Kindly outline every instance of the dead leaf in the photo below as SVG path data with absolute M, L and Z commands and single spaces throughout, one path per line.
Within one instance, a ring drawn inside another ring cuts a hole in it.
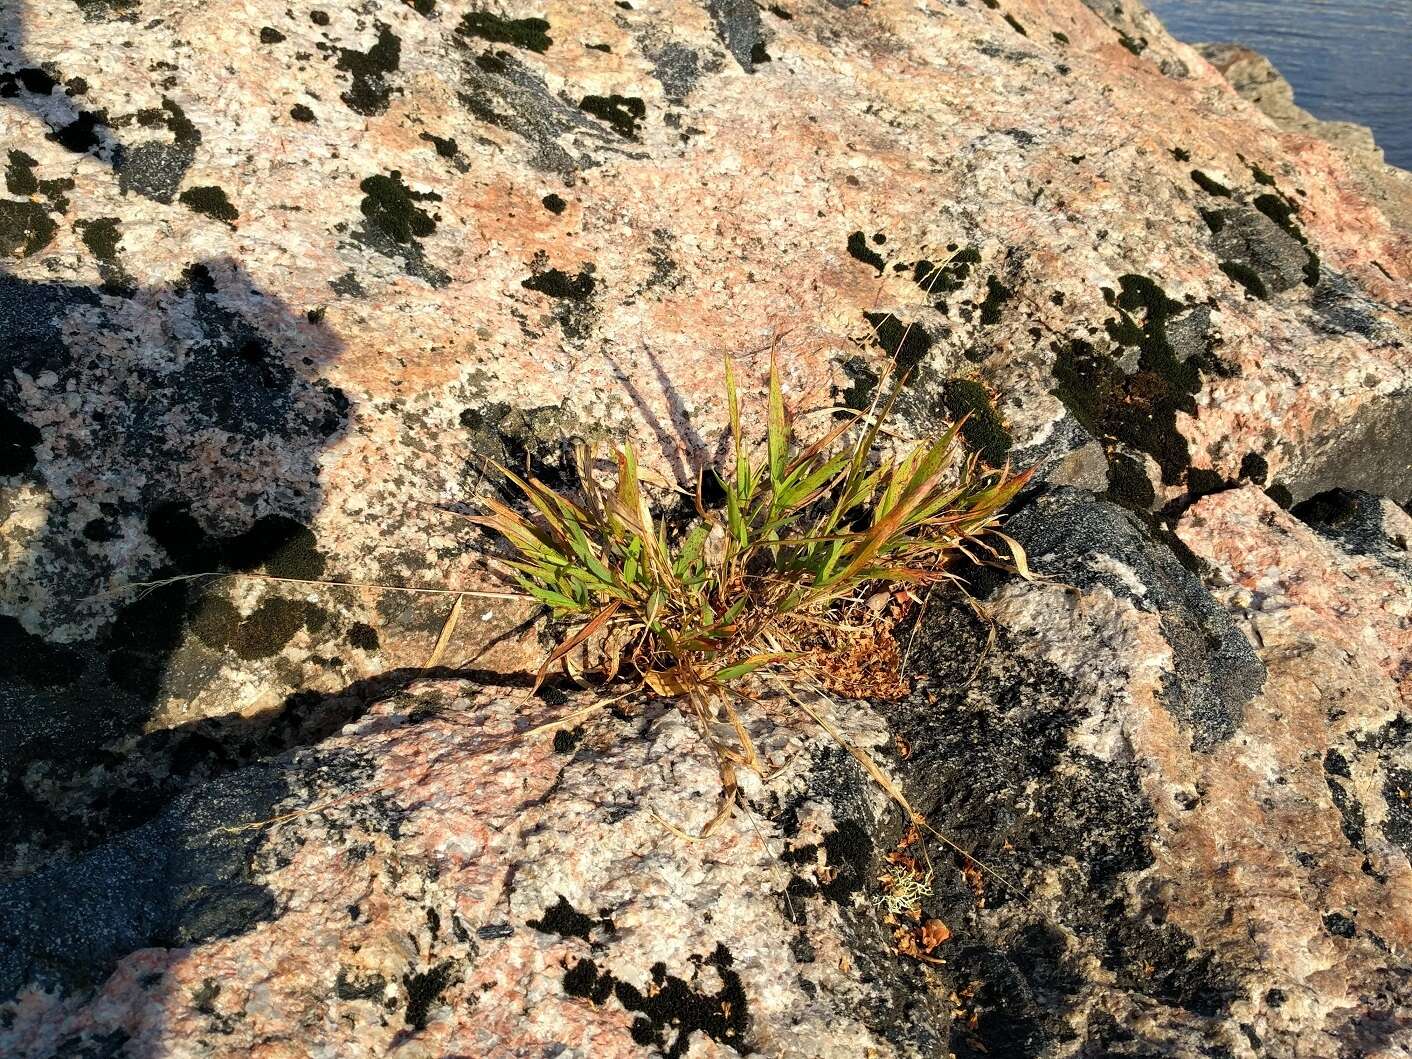
M 929 919 L 920 929 L 922 947 L 929 953 L 939 945 L 950 938 L 951 932 L 945 924 L 937 919 Z

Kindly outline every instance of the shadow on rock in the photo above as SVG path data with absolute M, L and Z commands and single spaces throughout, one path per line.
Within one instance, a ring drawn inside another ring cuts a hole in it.
M 260 292 L 232 260 L 193 263 L 169 286 L 122 290 L 0 275 L 0 548 L 0 780 L 7 810 L 0 819 L 1 994 L 32 980 L 72 986 L 94 984 L 118 955 L 145 945 L 176 945 L 237 930 L 268 912 L 269 896 L 248 878 L 248 856 L 259 833 L 232 835 L 220 827 L 261 818 L 287 794 L 277 769 L 267 766 L 219 779 L 265 754 L 324 734 L 341 721 L 297 696 L 267 715 L 181 722 L 213 707 L 198 700 L 215 674 L 275 656 L 299 629 L 315 631 L 321 615 L 305 601 L 264 593 L 249 613 L 199 579 L 179 580 L 143 593 L 108 591 L 128 582 L 218 571 L 260 571 L 279 576 L 318 578 L 326 563 L 308 526 L 320 505 L 319 458 L 350 418 L 349 400 L 318 374 L 342 347 L 320 321 Z
M 310 747 L 362 716 L 369 708 L 423 680 L 462 680 L 485 686 L 529 688 L 531 678 L 467 669 L 408 667 L 360 680 L 332 694 L 295 693 L 279 708 L 251 718 L 236 716 L 208 718 L 143 736 L 135 745 L 136 770 L 155 761 L 167 761 L 171 772 L 154 782 L 139 772 L 116 775 L 108 838 L 85 853 L 0 884 L 0 1003 L 29 986 L 69 993 L 99 988 L 123 957 L 145 947 L 181 948 L 244 932 L 276 914 L 274 895 L 260 881 L 262 857 L 277 866 L 280 854 L 266 845 L 267 824 L 291 802 L 298 804 L 305 795 L 299 778 L 315 770 L 325 776 L 353 771 L 345 786 L 358 790 L 368 769 L 358 756 L 310 750 L 295 758 L 276 759 L 290 749 Z M 414 724 L 422 719 L 413 712 L 405 721 Z

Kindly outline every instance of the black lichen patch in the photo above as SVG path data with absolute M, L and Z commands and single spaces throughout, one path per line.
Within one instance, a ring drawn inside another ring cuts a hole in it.
M 646 107 L 644 101 L 640 98 L 613 94 L 608 96 L 590 95 L 584 97 L 580 104 L 582 110 L 606 122 L 624 139 L 634 140 L 638 139 L 639 123 L 646 117 Z
M 1265 297 L 1295 288 L 1308 279 L 1311 256 L 1306 245 L 1263 212 L 1240 202 L 1214 209 L 1199 209 L 1200 213 L 1211 233 L 1211 245 L 1227 274 L 1258 296 Z M 1258 280 L 1256 285 L 1247 281 Z
M 1338 749 L 1332 748 L 1326 752 L 1323 763 L 1323 770 L 1331 798 L 1340 815 L 1341 829 L 1349 842 L 1354 848 L 1361 851 L 1366 848 L 1366 811 L 1353 790 L 1352 775 L 1348 760 Z
M 360 621 L 353 624 L 348 630 L 347 639 L 352 646 L 365 651 L 377 651 L 380 646 L 380 637 L 376 630 L 371 625 Z
M 1287 234 L 1301 244 L 1308 254 L 1308 259 L 1304 267 L 1304 282 L 1311 287 L 1318 284 L 1320 276 L 1320 261 L 1299 225 L 1295 223 L 1294 217 L 1299 213 L 1299 207 L 1296 203 L 1277 191 L 1261 194 L 1254 199 L 1253 205 Z
M 106 288 L 114 292 L 124 291 L 130 288 L 130 280 L 121 262 L 119 246 L 122 237 L 117 216 L 76 221 L 75 228 L 85 245 L 96 260 L 98 270 Z
M 367 292 L 360 282 L 357 275 L 353 270 L 349 270 L 329 282 L 330 288 L 341 297 L 360 298 L 365 296 Z
M 1143 793 L 1138 771 L 1131 763 L 1101 760 L 1073 745 L 1072 734 L 1084 718 L 1075 676 L 1010 643 L 1004 630 L 995 649 L 986 650 L 992 630 L 959 599 L 935 601 L 915 642 L 919 690 L 900 702 L 874 705 L 913 750 L 898 766 L 911 803 L 932 825 L 1025 891 L 1031 878 L 1047 878 L 1065 891 L 1060 922 L 1024 910 L 1006 890 L 986 885 L 987 905 L 1010 907 L 1002 921 L 977 911 L 973 893 L 955 871 L 939 870 L 924 913 L 942 919 L 954 931 L 940 975 L 941 995 L 964 998 L 951 1005 L 950 1040 L 924 1054 L 1035 1056 L 1049 1053 L 1058 1041 L 1072 1040 L 1069 1018 L 1088 979 L 1084 964 L 1096 958 L 1130 991 L 1195 1012 L 1219 1015 L 1241 993 L 1229 974 L 1191 938 L 1165 924 L 1161 901 L 1132 895 L 1131 875 L 1154 865 L 1155 814 Z
M 378 174 L 365 178 L 360 184 L 360 188 L 366 195 L 359 207 L 371 225 L 396 244 L 410 244 L 413 240 L 431 235 L 436 230 L 436 219 L 420 207 L 416 203 L 441 201 L 441 196 L 433 192 L 419 192 L 409 189 L 403 182 L 400 171 L 394 170 L 387 175 Z
M 1203 371 L 1220 371 L 1220 365 L 1205 347 L 1205 310 L 1191 309 L 1171 299 L 1151 279 L 1135 275 L 1120 276 L 1121 294 L 1104 293 L 1117 315 L 1104 323 L 1114 350 L 1107 353 L 1083 338 L 1058 344 L 1054 374 L 1058 384 L 1054 392 L 1090 434 L 1100 438 L 1111 438 L 1156 459 L 1165 484 L 1182 484 L 1191 461 L 1188 443 L 1177 427 L 1177 413 L 1196 414 L 1195 397 L 1202 387 Z M 1138 351 L 1135 369 L 1120 364 L 1122 350 Z
M 272 27 L 267 26 L 261 28 L 259 32 L 259 38 L 262 44 L 268 45 L 283 42 L 286 38 L 284 34 Z
M 548 193 L 541 200 L 542 205 L 552 213 L 557 215 L 561 214 L 565 211 L 567 204 L 562 197 L 554 193 Z
M 83 663 L 78 653 L 59 644 L 52 644 L 43 638 L 26 631 L 16 618 L 5 616 L 0 619 L 0 675 L 8 680 L 15 679 L 33 687 L 63 687 L 73 684 L 80 677 Z M 0 409 L 0 421 L 6 414 Z M 26 429 L 30 425 L 19 420 Z
M 560 729 L 556 731 L 552 743 L 554 752 L 561 754 L 571 754 L 583 738 L 584 732 L 582 727 L 571 729 Z
M 1238 261 L 1222 261 L 1219 265 L 1222 272 L 1245 289 L 1251 296 L 1263 300 L 1268 300 L 1269 292 L 1259 274 L 1252 268 Z
M 878 375 L 868 367 L 862 357 L 853 356 L 845 359 L 841 365 L 841 369 L 849 381 L 846 388 L 835 390 L 839 404 L 846 408 L 860 411 L 868 408 L 878 381 Z M 841 417 L 847 413 L 840 412 L 836 415 Z
M 341 95 L 343 102 L 354 112 L 369 116 L 381 114 L 387 109 L 393 89 L 387 78 L 400 67 L 401 49 L 400 40 L 386 24 L 377 23 L 378 39 L 366 52 L 340 47 L 336 69 L 351 74 L 353 83 L 349 90 Z
M 433 1006 L 438 1002 L 445 991 L 460 980 L 462 969 L 454 960 L 444 960 L 428 970 L 409 974 L 404 979 L 404 988 L 407 995 L 404 1020 L 407 1025 L 418 1031 L 425 1029 Z
M 52 241 L 58 230 L 57 224 L 51 219 L 47 210 L 40 203 L 0 200 L 0 256 L 28 257 L 40 251 Z
M 278 515 L 262 515 L 246 531 L 228 536 L 209 535 L 191 513 L 189 503 L 174 501 L 157 506 L 148 518 L 148 531 L 182 573 L 204 573 L 225 571 L 246 572 L 261 570 L 274 576 L 316 581 L 323 573 L 327 562 L 311 530 L 294 519 Z
M 60 857 L 72 858 L 150 820 L 185 786 L 237 768 L 252 733 L 269 731 L 275 720 L 237 717 L 226 723 L 219 738 L 197 734 L 195 725 L 147 732 L 153 712 L 167 696 L 190 697 L 209 679 L 209 654 L 186 635 L 201 589 L 183 581 L 122 602 L 111 624 L 92 638 L 67 644 L 66 687 L 47 688 L 0 675 L 0 781 L 10 811 L 0 815 L 1 873 Z M 48 537 L 28 542 L 37 557 L 112 553 L 91 545 L 119 537 L 147 550 L 140 524 L 147 511 L 169 498 L 179 476 L 164 472 L 185 460 L 188 431 L 223 431 L 228 454 L 243 452 L 249 441 L 277 444 L 290 456 L 288 485 L 302 514 L 318 502 L 299 470 L 347 416 L 347 397 L 291 367 L 299 348 L 293 336 L 272 342 L 237 307 L 247 303 L 239 270 L 193 265 L 181 284 L 155 291 L 149 306 L 163 329 L 178 321 L 180 364 L 130 365 L 111 401 L 93 418 L 89 428 L 111 434 L 92 467 L 147 468 L 147 483 L 134 499 L 99 492 L 98 519 L 56 496 L 49 510 Z M 0 322 L 12 366 L 33 374 L 49 369 L 78 386 L 101 364 L 101 352 L 67 343 L 63 323 L 75 308 L 89 312 L 95 334 L 106 330 L 114 303 L 93 287 L 0 277 Z M 188 514 L 167 520 L 174 561 L 152 571 L 154 578 L 228 570 L 227 557 L 254 567 L 271 560 L 291 570 L 316 570 L 312 534 L 263 519 L 242 535 L 230 557 Z M 114 875 L 114 892 L 133 905 L 122 914 L 146 917 L 162 899 L 161 870 L 135 898 Z M 104 256 L 117 246 L 118 228 L 100 220 L 79 229 L 93 251 Z M 1 378 L 0 405 L 29 414 Z M 280 303 L 265 298 L 261 321 L 274 319 Z M 23 775 L 43 761 L 44 782 L 28 782 Z M 258 505 L 256 484 L 232 503 Z M 24 442 L 32 438 L 4 424 L 0 436 Z M 212 297 L 229 284 L 234 298 Z M 15 462 L 29 463 L 23 449 Z
M 540 293 L 556 300 L 554 315 L 567 337 L 580 341 L 587 336 L 596 312 L 593 303 L 593 297 L 598 285 L 594 264 L 590 262 L 583 265 L 575 275 L 548 265 L 547 257 L 541 252 L 532 261 L 532 275 L 521 281 L 522 288 Z
M 601 913 L 596 919 L 576 910 L 561 894 L 558 900 L 553 906 L 546 909 L 541 919 L 527 921 L 527 925 L 542 933 L 553 934 L 565 937 L 576 937 L 588 942 L 595 931 L 612 934 L 616 928 L 611 918 Z
M 233 227 L 239 216 L 238 210 L 229 200 L 224 190 L 217 185 L 192 187 L 183 191 L 179 197 L 179 201 L 195 212 L 209 216 Z
M 108 127 L 106 112 L 79 111 L 73 120 L 51 133 L 47 134 L 46 138 L 72 152 L 78 154 L 85 154 L 97 148 L 101 142 L 97 129 Z
M 1356 933 L 1356 922 L 1352 916 L 1339 912 L 1332 912 L 1322 916 L 1322 921 L 1325 928 L 1332 935 L 1344 938 L 1353 938 Z
M 14 75 L 28 92 L 38 95 L 50 95 L 59 83 L 47 71 L 36 67 L 18 69 Z
M 142 0 L 73 0 L 82 13 L 86 21 L 94 22 L 124 19 L 132 20 Z
M 252 862 L 265 840 L 259 829 L 241 826 L 269 818 L 275 805 L 290 794 L 280 769 L 258 765 L 217 780 L 178 798 L 159 816 L 75 860 L 62 862 L 0 885 L 0 935 L 7 939 L 0 951 L 0 999 L 10 998 L 25 984 L 66 992 L 88 990 L 101 984 L 121 958 L 140 948 L 193 946 L 207 940 L 241 934 L 275 913 L 274 895 L 253 879 Z
M 39 184 L 34 172 L 37 161 L 23 151 L 11 150 L 8 154 L 8 160 L 5 171 L 6 188 L 11 194 L 19 196 L 28 196 L 38 193 Z
M 1022 36 L 1028 36 L 1027 32 L 1023 26 L 1013 15 L 1006 13 L 1003 18 L 1011 27 L 1015 31 Z
M 875 340 L 881 348 L 894 358 L 900 376 L 905 376 L 914 371 L 932 348 L 932 338 L 923 327 L 914 322 L 905 324 L 893 314 L 864 312 L 864 316 L 872 327 Z
M 656 964 L 651 970 L 651 981 L 643 990 L 615 978 L 610 972 L 600 971 L 592 960 L 582 958 L 565 972 L 564 988 L 567 995 L 585 998 L 598 1005 L 614 996 L 626 1010 L 640 1014 L 634 1020 L 631 1031 L 635 1043 L 653 1048 L 669 1059 L 679 1059 L 689 1050 L 691 1035 L 699 1031 L 717 1043 L 744 1053 L 749 1051 L 747 1034 L 749 1023 L 747 999 L 737 973 L 732 968 L 732 956 L 722 944 L 709 957 L 692 957 L 694 982 L 707 967 L 713 968 L 723 985 L 713 992 L 703 992 L 684 979 L 667 973 L 665 964 Z
M 853 232 L 848 238 L 847 245 L 848 253 L 854 258 L 877 269 L 879 275 L 882 275 L 886 262 L 882 256 L 871 248 L 862 230 Z
M 41 195 L 48 200 L 53 212 L 61 214 L 67 211 L 69 203 L 66 195 L 74 189 L 75 182 L 73 178 L 41 179 L 36 174 L 37 161 L 22 150 L 12 150 L 8 152 L 5 173 L 6 188 L 12 194 L 26 198 Z
M 1405 854 L 1412 858 L 1412 769 L 1391 765 L 1386 771 L 1382 793 L 1387 812 L 1382 824 L 1382 830 L 1386 839 L 1401 848 Z
M 1135 56 L 1140 56 L 1146 49 L 1148 45 L 1148 40 L 1144 37 L 1135 38 L 1124 32 L 1119 32 L 1119 43 L 1127 50 Z
M 381 1001 L 385 1000 L 388 982 L 379 974 L 363 975 L 349 972 L 346 968 L 340 968 L 335 983 L 334 994 L 341 1000 L 360 1000 Z
M 1204 191 L 1213 196 L 1228 198 L 1232 197 L 1231 190 L 1199 170 L 1193 169 L 1190 174 L 1192 181 Z
M 670 41 L 657 48 L 648 50 L 647 57 L 653 62 L 652 75 L 661 85 L 665 96 L 669 102 L 681 103 L 709 71 L 719 66 L 719 61 L 712 56 L 702 54 L 679 42 Z
M 419 139 L 431 143 L 439 156 L 450 159 L 457 156 L 459 148 L 455 139 L 437 136 L 429 132 L 422 132 Z
M 984 326 L 989 326 L 999 322 L 1002 308 L 1013 296 L 1013 291 L 1004 285 L 995 277 L 987 277 L 987 290 L 986 295 L 980 307 L 980 323 Z
M 543 18 L 505 18 L 489 12 L 477 11 L 466 14 L 457 27 L 456 33 L 535 52 L 544 53 L 554 42 L 547 34 L 551 24 Z
M 1276 182 L 1273 176 L 1257 164 L 1247 161 L 1246 163 L 1254 180 L 1259 184 L 1272 188 L 1276 187 Z
M 464 87 L 456 98 L 475 118 L 518 135 L 531 147 L 531 164 L 541 170 L 557 172 L 567 176 L 596 162 L 591 155 L 571 153 L 570 146 L 580 153 L 585 146 L 617 149 L 622 137 L 616 137 L 578 107 L 549 88 L 544 79 L 507 51 L 496 51 L 477 55 L 465 65 Z
M 913 265 L 913 278 L 915 283 L 930 295 L 954 293 L 962 288 L 969 276 L 973 266 L 980 263 L 981 255 L 974 246 L 958 247 L 954 246 L 948 248 L 950 256 L 943 264 L 937 264 L 923 258 Z M 945 301 L 940 299 L 934 306 L 944 312 Z
M 979 453 L 984 460 L 993 466 L 1002 466 L 1013 446 L 1013 439 L 985 387 L 973 380 L 962 378 L 952 378 L 943 385 L 943 401 L 949 417 L 955 420 L 967 417 L 961 429 L 962 437 L 970 449 Z
M 596 288 L 593 264 L 586 264 L 576 275 L 570 275 L 559 268 L 550 268 L 539 271 L 520 282 L 523 288 L 539 292 L 554 298 L 575 301 L 585 301 L 591 298 Z
M 1205 751 L 1231 737 L 1240 728 L 1245 706 L 1264 685 L 1266 671 L 1248 640 L 1200 581 L 1163 542 L 1152 540 L 1144 524 L 1132 513 L 1078 490 L 1062 488 L 1038 497 L 1007 522 L 1007 530 L 1034 556 L 1042 556 L 1035 567 L 1081 589 L 1100 585 L 1144 611 L 1158 614 L 1163 636 L 1172 648 L 1172 676 L 1165 684 L 1160 698 L 1173 715 L 1191 730 L 1193 750 Z M 1106 554 L 1127 568 L 1141 588 L 1136 590 L 1130 581 L 1094 566 L 1093 556 Z
M 111 264 L 116 264 L 118 260 L 118 249 L 121 238 L 118 217 L 105 217 L 79 222 L 75 225 L 85 246 L 101 261 Z
M 514 408 L 503 402 L 489 402 L 478 407 L 466 408 L 459 417 L 461 425 L 468 431 L 470 448 L 479 456 L 492 458 L 506 466 L 529 468 L 531 474 L 555 489 L 575 489 L 579 483 L 575 460 L 567 437 L 577 431 L 558 404 L 524 409 Z M 496 477 L 490 482 L 506 503 L 515 503 L 521 501 L 502 478 Z
M 313 123 L 318 121 L 314 111 L 307 105 L 301 103 L 292 106 L 289 113 L 291 117 L 296 121 L 304 123 Z

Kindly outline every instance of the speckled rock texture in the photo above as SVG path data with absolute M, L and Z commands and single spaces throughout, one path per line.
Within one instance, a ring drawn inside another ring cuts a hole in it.
M 1412 234 L 1359 153 L 1259 111 L 1137 4 L 1087 0 L 626 0 L 616 2 L 11 0 L 0 15 L 0 1056 L 259 1056 L 1408 1056 L 1412 727 L 1407 501 L 1412 497 Z M 751 811 L 698 845 L 675 838 L 653 815 L 698 828 L 713 812 L 715 773 L 686 724 L 662 702 L 599 714 L 550 737 L 514 733 L 589 704 L 573 689 L 527 694 L 544 628 L 487 570 L 484 541 L 463 517 L 495 457 L 571 487 L 570 440 L 631 438 L 661 476 L 686 484 L 724 452 L 723 355 L 757 397 L 774 345 L 803 430 L 870 400 L 890 356 L 910 373 L 897 405 L 903 434 L 967 415 L 965 439 L 988 460 L 1039 467 L 1010 524 L 1044 581 L 971 572 L 995 635 L 961 601 L 938 597 L 907 637 L 910 693 L 900 701 L 837 705 L 841 723 L 976 862 L 938 847 L 926 914 L 952 931 L 928 963 L 898 954 L 878 902 L 903 821 L 858 767 L 784 702 L 768 698 L 752 723 L 778 772 L 747 790 Z M 455 590 L 472 590 L 452 640 L 430 665 Z
M 1367 195 L 1395 225 L 1412 231 L 1412 173 L 1386 163 L 1383 151 L 1376 143 L 1370 128 L 1351 122 L 1321 120 L 1297 105 L 1292 86 L 1266 57 L 1239 44 L 1223 43 L 1206 43 L 1193 46 L 1220 71 L 1241 96 L 1254 104 L 1284 131 L 1318 137 L 1342 149 L 1361 171 Z

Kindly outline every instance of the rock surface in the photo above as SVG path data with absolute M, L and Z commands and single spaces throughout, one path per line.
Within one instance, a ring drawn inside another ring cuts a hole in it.
M 484 5 L 438 0 L 213 4 L 19 0 L 0 19 L 0 789 L 0 1054 L 114 1056 L 1407 1056 L 1412 1035 L 1412 639 L 1412 433 L 1412 234 L 1364 153 L 1256 108 L 1137 4 L 1039 0 Z M 786 701 L 768 700 L 752 723 L 779 772 L 748 790 L 751 809 L 705 843 L 681 842 L 653 814 L 698 829 L 713 812 L 717 775 L 686 723 L 662 702 L 593 715 L 551 737 L 515 733 L 592 704 L 578 693 L 527 696 L 541 629 L 488 572 L 464 504 L 487 489 L 486 456 L 563 481 L 570 438 L 632 438 L 658 473 L 685 483 L 724 451 L 720 358 L 729 353 L 756 394 L 777 345 L 790 403 L 817 430 L 833 407 L 868 401 L 889 355 L 912 371 L 899 406 L 904 431 L 969 414 L 965 438 L 988 459 L 1038 465 L 1038 483 L 1010 519 L 1044 581 L 976 575 L 996 637 L 960 601 L 937 598 L 909 641 L 907 697 L 831 708 L 970 860 L 932 842 L 933 892 L 919 907 L 951 931 L 929 963 L 898 954 L 879 902 L 903 823 L 874 784 Z M 455 589 L 473 590 L 448 651 L 430 665 Z
M 1271 118 L 1281 130 L 1324 140 L 1342 149 L 1360 171 L 1364 179 L 1366 192 L 1392 222 L 1405 230 L 1412 229 L 1412 174 L 1387 163 L 1369 128 L 1352 122 L 1321 120 L 1297 105 L 1292 86 L 1265 56 L 1238 44 L 1208 43 L 1195 45 L 1196 49 L 1223 74 L 1237 92 Z

